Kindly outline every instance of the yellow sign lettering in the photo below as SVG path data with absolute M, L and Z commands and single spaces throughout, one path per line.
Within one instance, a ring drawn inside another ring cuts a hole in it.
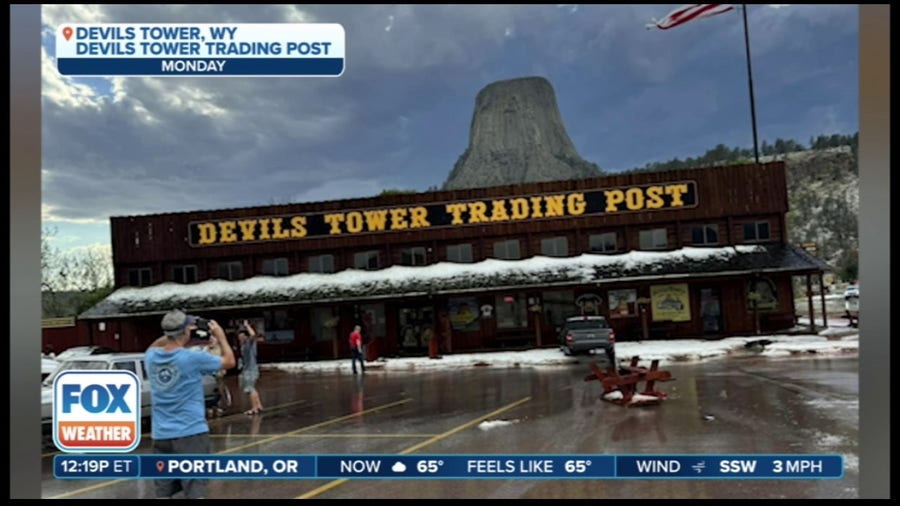
M 492 211 L 490 221 L 492 222 L 505 221 L 509 220 L 505 205 L 505 200 L 493 200 L 492 203 Z
M 331 225 L 331 230 L 330 228 L 329 234 L 333 235 L 337 235 L 341 234 L 340 222 L 341 224 L 344 219 L 343 213 L 335 213 L 333 214 L 326 214 L 323 218 L 326 223 Z
M 219 220 L 207 223 L 193 223 L 189 224 L 192 246 L 306 238 L 311 234 L 319 236 L 369 233 L 438 227 L 485 224 L 545 218 L 571 217 L 698 206 L 696 182 L 688 181 L 647 185 L 637 185 L 564 193 L 498 198 L 451 203 L 425 203 L 419 206 L 353 210 L 318 214 L 273 216 L 262 218 L 239 218 Z
M 488 222 L 488 219 L 485 213 L 486 213 L 487 205 L 483 202 L 479 201 L 477 202 L 473 202 L 468 204 L 469 217 L 469 223 L 481 223 Z
M 395 208 L 390 210 L 391 220 L 391 230 L 402 230 L 408 228 L 408 224 L 406 220 L 407 210 L 403 208 Z
M 532 210 L 531 218 L 539 218 L 543 216 L 541 209 L 541 197 L 532 197 L 530 198 Z
M 521 220 L 529 217 L 529 209 L 528 200 L 524 198 L 515 198 L 510 201 L 511 214 L 512 220 Z
M 301 238 L 306 237 L 307 233 L 308 233 L 306 227 L 307 220 L 305 216 L 294 216 L 291 220 L 292 229 L 291 232 L 291 238 Z
M 584 213 L 586 208 L 586 204 L 583 193 L 574 193 L 568 195 L 567 200 L 567 212 L 571 215 L 576 216 L 580 215 Z
M 452 217 L 451 225 L 459 225 L 464 223 L 462 219 L 462 214 L 467 208 L 466 204 L 447 204 L 445 208 L 447 212 L 451 213 Z
M 651 186 L 646 189 L 647 196 L 646 203 L 646 207 L 652 209 L 658 209 L 664 206 L 664 201 L 662 198 L 663 191 L 663 187 L 659 186 Z
M 605 190 L 604 193 L 606 197 L 606 206 L 605 211 L 610 213 L 618 211 L 618 204 L 624 202 L 625 196 L 624 191 L 617 189 L 612 190 Z
M 427 220 L 427 209 L 424 207 L 414 207 L 409 209 L 411 223 L 410 224 L 410 228 L 425 228 L 430 226 L 430 224 Z
M 347 213 L 346 218 L 346 228 L 348 232 L 353 233 L 358 233 L 362 231 L 364 223 L 362 214 L 358 212 L 355 211 Z
M 546 210 L 546 218 L 564 216 L 564 202 L 565 196 L 562 195 L 545 196 Z
M 644 198 L 643 191 L 639 188 L 629 188 L 625 193 L 626 207 L 630 210 L 639 210 L 643 208 L 644 204 Z
M 260 228 L 260 232 L 259 239 L 264 240 L 270 239 L 268 225 L 271 220 L 267 218 L 263 218 L 258 220 Z
M 290 230 L 282 230 L 282 218 L 273 218 L 272 221 L 273 227 L 273 231 L 272 235 L 274 239 L 286 239 L 290 237 Z
M 673 185 L 667 185 L 665 189 L 665 193 L 672 196 L 672 207 L 680 207 L 685 205 L 681 197 L 683 194 L 688 192 L 688 184 L 675 184 Z
M 199 244 L 203 245 L 216 243 L 217 238 L 217 230 L 215 224 L 209 223 L 202 223 L 198 225 L 199 237 Z
M 225 243 L 231 243 L 237 241 L 237 237 L 235 233 L 236 223 L 232 221 L 219 222 L 220 242 Z
M 241 241 L 253 241 L 255 237 L 254 231 L 255 233 L 256 220 L 241 220 L 237 222 L 241 232 Z
M 369 231 L 384 231 L 386 226 L 387 210 L 381 209 L 383 210 L 368 211 L 364 211 L 367 226 Z

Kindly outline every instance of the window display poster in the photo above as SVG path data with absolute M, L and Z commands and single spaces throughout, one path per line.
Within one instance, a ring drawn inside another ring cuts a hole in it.
M 671 285 L 655 285 L 650 287 L 651 299 L 652 317 L 653 321 L 673 321 L 678 322 L 691 320 L 689 293 L 687 284 L 673 284 Z
M 634 316 L 634 309 L 637 298 L 637 289 L 619 289 L 617 290 L 609 290 L 607 294 L 609 307 L 609 314 L 610 318 L 616 318 Z
M 453 298 L 448 301 L 448 314 L 451 324 L 453 330 L 460 331 L 477 331 L 480 327 L 479 317 L 480 311 L 477 298 L 471 297 L 467 298 Z

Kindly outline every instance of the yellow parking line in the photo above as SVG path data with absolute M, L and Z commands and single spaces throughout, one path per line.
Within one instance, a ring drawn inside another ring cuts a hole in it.
M 412 399 L 404 399 L 392 403 L 354 413 L 301 428 L 296 430 L 279 435 L 275 435 L 265 439 L 232 448 L 219 452 L 220 454 L 229 453 L 233 453 L 239 450 L 268 443 L 273 441 L 305 432 L 318 428 L 361 416 L 365 414 L 371 413 L 386 409 L 407 403 Z
M 335 423 L 361 416 L 365 414 L 371 413 L 410 402 L 412 399 L 404 399 L 392 403 L 365 410 L 315 424 L 279 435 L 274 435 L 262 440 L 227 449 L 216 453 L 221 454 L 233 453 L 239 450 L 268 443 L 273 441 Z M 118 483 L 133 480 L 120 479 L 101 483 L 78 489 L 51 497 L 51 499 L 57 499 L 69 497 L 79 494 L 104 488 Z
M 428 440 L 415 445 L 400 452 L 400 455 L 412 453 L 459 432 L 467 429 L 483 421 L 527 402 L 531 400 L 531 397 L 526 397 L 499 409 L 456 427 L 446 432 L 435 436 Z M 350 479 L 338 479 L 296 497 L 296 499 L 303 499 L 312 498 L 346 483 Z

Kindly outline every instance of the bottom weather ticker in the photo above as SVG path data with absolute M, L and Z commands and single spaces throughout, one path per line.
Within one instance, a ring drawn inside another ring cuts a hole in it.
M 161 479 L 351 479 L 355 478 L 374 479 L 661 479 L 839 479 L 844 475 L 843 457 L 839 455 L 597 455 L 379 455 L 168 455 L 159 454 L 139 455 L 61 454 L 54 457 L 54 476 L 58 479 Z

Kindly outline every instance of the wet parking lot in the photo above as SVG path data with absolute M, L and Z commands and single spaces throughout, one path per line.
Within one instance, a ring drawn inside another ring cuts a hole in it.
M 586 382 L 589 358 L 566 366 L 505 368 L 471 367 L 440 371 L 402 372 L 369 369 L 365 375 L 263 371 L 259 384 L 265 411 L 255 418 L 242 414 L 244 398 L 223 416 L 210 418 L 213 452 L 233 454 L 614 454 L 839 454 L 845 457 L 845 476 L 837 480 L 548 480 L 544 479 L 422 480 L 211 480 L 210 498 L 793 498 L 857 498 L 858 361 L 855 357 L 786 359 L 748 358 L 665 365 L 676 380 L 656 385 L 669 396 L 661 405 L 629 408 L 602 401 L 599 382 Z M 153 498 L 152 480 L 58 480 L 53 477 L 53 448 L 47 443 L 44 456 L 42 498 Z M 134 453 L 150 453 L 149 433 Z M 235 392 L 237 378 L 229 377 Z

